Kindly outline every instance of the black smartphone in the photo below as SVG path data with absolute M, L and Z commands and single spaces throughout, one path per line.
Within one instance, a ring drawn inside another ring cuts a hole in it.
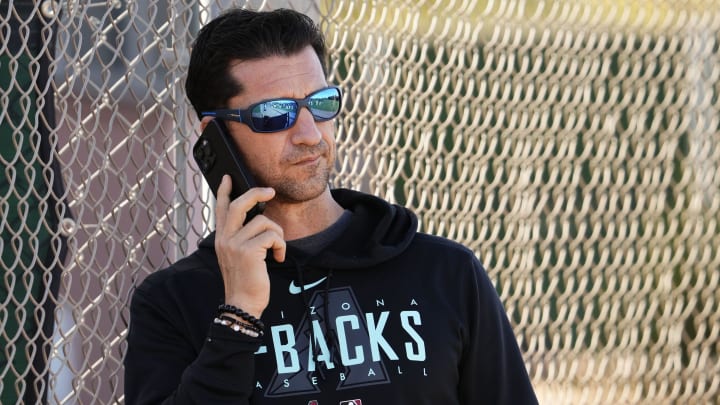
M 228 174 L 232 180 L 231 201 L 257 185 L 243 160 L 224 124 L 221 120 L 214 119 L 208 123 L 193 147 L 193 156 L 200 170 L 216 198 L 223 175 Z M 258 203 L 247 215 L 246 222 L 256 215 L 262 213 L 265 203 Z

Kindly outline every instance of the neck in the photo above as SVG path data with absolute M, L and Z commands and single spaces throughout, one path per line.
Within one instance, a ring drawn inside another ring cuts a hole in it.
M 316 234 L 328 228 L 339 219 L 344 210 L 333 198 L 328 187 L 320 196 L 312 200 L 301 202 L 291 202 L 271 201 L 267 203 L 264 214 L 283 228 L 285 240 L 293 240 Z

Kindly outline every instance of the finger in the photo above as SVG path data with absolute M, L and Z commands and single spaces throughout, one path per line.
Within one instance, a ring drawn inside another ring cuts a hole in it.
M 266 202 L 270 200 L 274 197 L 275 193 L 272 188 L 261 188 L 257 187 L 251 189 L 234 200 L 229 203 L 227 218 L 225 218 L 225 224 L 229 232 L 234 232 L 244 226 L 245 220 L 248 212 L 259 202 Z
M 232 183 L 229 175 L 223 175 L 220 185 L 217 190 L 215 215 L 216 217 L 216 229 L 218 233 L 222 233 L 225 225 L 228 212 L 228 208 L 230 203 L 230 194 L 232 186 Z
M 284 237 L 284 230 L 280 225 L 263 215 L 258 215 L 246 224 L 233 235 L 233 237 L 242 240 L 249 240 L 257 237 L 263 233 L 268 232 L 275 232 L 282 240 Z
M 272 248 L 273 250 L 273 256 L 275 260 L 279 263 L 284 262 L 286 253 L 286 244 L 284 240 L 283 239 L 282 244 L 274 244 Z
M 282 232 L 277 232 L 273 229 L 268 229 L 268 230 L 254 237 L 252 241 L 259 244 L 263 251 L 266 251 L 272 249 L 275 260 L 279 262 L 284 262 L 286 251 L 286 243 L 282 236 Z
M 268 249 L 272 249 L 277 260 L 284 260 L 285 253 L 285 242 L 281 233 L 271 227 L 249 238 L 244 234 L 248 230 L 244 228 L 230 239 L 216 239 L 216 247 L 218 254 L 221 264 L 221 272 L 225 273 L 225 269 L 229 269 L 233 267 L 247 269 L 255 268 L 261 263 L 264 269 Z

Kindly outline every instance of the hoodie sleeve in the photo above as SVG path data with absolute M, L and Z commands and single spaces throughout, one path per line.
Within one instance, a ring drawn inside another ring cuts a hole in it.
M 494 287 L 481 264 L 473 257 L 471 266 L 474 282 L 467 283 L 466 298 L 469 307 L 468 320 L 469 326 L 466 347 L 460 372 L 460 395 L 462 404 L 504 404 L 521 405 L 538 403 L 533 389 L 516 339 L 502 304 Z
M 207 336 L 199 349 L 181 332 L 186 325 L 185 318 L 175 310 L 163 305 L 163 289 L 146 290 L 147 285 L 141 285 L 133 294 L 130 310 L 131 320 L 127 342 L 128 346 L 125 361 L 125 404 L 248 404 L 253 391 L 254 377 L 254 353 L 260 345 L 260 339 L 237 333 L 222 325 L 209 324 Z

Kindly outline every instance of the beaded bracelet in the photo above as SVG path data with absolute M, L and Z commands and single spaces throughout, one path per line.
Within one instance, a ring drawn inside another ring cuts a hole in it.
M 239 325 L 239 326 L 244 328 L 255 332 L 261 335 L 263 335 L 264 331 L 246 322 L 237 319 L 237 318 L 224 315 L 218 315 L 217 318 L 224 321 L 230 322 L 230 323 Z
M 226 313 L 232 314 L 240 318 L 259 330 L 264 330 L 264 326 L 263 322 L 246 312 L 232 305 L 226 304 L 221 304 L 218 308 L 219 314 Z
M 235 321 L 235 322 L 225 319 L 215 318 L 214 323 L 229 327 L 234 331 L 253 337 L 258 337 L 263 336 L 263 332 L 254 330 L 249 328 L 240 322 Z

